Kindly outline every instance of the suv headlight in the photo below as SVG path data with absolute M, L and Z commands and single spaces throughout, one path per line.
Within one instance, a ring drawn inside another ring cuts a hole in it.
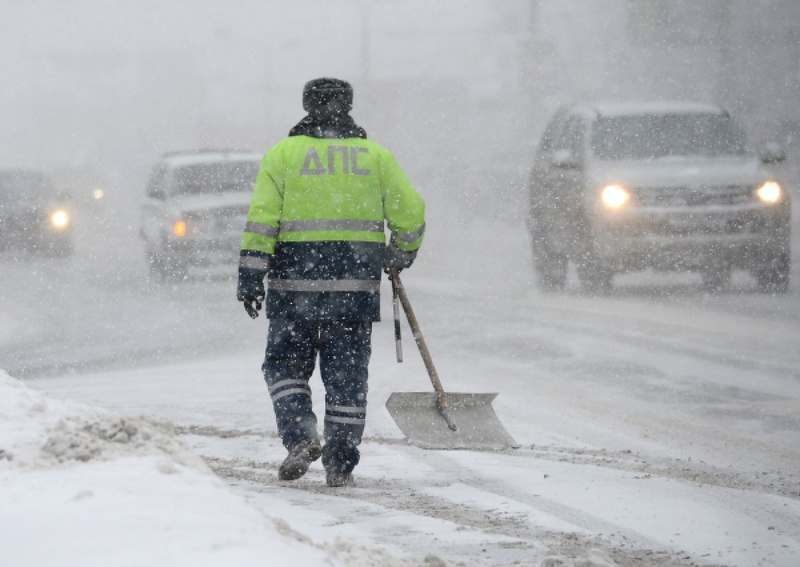
M 57 209 L 51 213 L 50 218 L 50 222 L 53 227 L 58 230 L 64 230 L 69 226 L 70 222 L 70 215 L 66 210 L 62 209 Z
M 783 196 L 782 188 L 778 182 L 771 180 L 763 183 L 756 191 L 756 195 L 761 202 L 767 204 L 773 204 L 782 200 Z
M 605 207 L 609 209 L 619 209 L 628 203 L 630 199 L 630 194 L 624 187 L 615 184 L 611 184 L 604 187 L 601 192 L 601 200 Z

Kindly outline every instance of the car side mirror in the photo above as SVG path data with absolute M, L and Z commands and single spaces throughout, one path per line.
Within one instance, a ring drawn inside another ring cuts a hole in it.
M 764 164 L 774 164 L 784 162 L 787 157 L 785 149 L 780 143 L 775 142 L 771 142 L 764 145 L 764 146 L 759 154 L 760 161 Z
M 551 156 L 551 165 L 556 168 L 563 169 L 580 169 L 581 165 L 580 161 L 573 153 L 571 149 L 561 149 L 553 152 Z

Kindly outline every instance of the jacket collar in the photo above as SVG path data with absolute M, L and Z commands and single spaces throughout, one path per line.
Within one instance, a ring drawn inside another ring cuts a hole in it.
M 352 138 L 366 138 L 367 135 L 364 129 L 358 126 L 352 118 L 346 114 L 342 114 L 334 116 L 322 117 L 309 114 L 294 126 L 289 132 L 289 136 L 308 136 L 316 138 L 331 138 L 335 139 Z

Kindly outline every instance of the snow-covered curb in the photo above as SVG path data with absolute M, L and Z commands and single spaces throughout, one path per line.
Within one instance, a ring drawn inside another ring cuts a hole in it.
M 171 424 L 144 417 L 126 417 L 104 410 L 46 396 L 0 371 L 0 502 L 0 565 L 95 566 L 187 565 L 193 567 L 228 565 L 296 565 L 357 566 L 378 565 L 405 566 L 405 562 L 383 552 L 340 541 L 331 546 L 319 546 L 278 519 L 268 517 L 234 493 L 173 434 Z

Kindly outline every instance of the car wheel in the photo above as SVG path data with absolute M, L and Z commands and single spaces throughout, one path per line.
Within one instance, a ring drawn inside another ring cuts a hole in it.
M 168 281 L 181 281 L 187 278 L 188 274 L 188 264 L 176 262 L 162 267 L 162 277 Z
M 582 289 L 591 293 L 604 293 L 612 290 L 613 286 L 613 277 L 614 273 L 598 255 L 593 248 L 587 247 L 582 256 L 577 263 L 576 269 L 581 285 Z
M 760 291 L 767 293 L 784 293 L 788 291 L 791 263 L 788 252 L 782 251 L 775 255 L 767 265 L 756 269 L 755 274 Z
M 180 281 L 186 278 L 188 274 L 188 264 L 184 262 L 180 262 L 173 259 L 167 258 L 151 251 L 147 251 L 147 257 L 148 267 L 151 275 L 163 281 Z
M 189 269 L 189 263 L 186 259 L 179 255 L 176 257 L 174 252 L 162 248 L 154 249 L 146 245 L 146 257 L 148 264 L 150 274 L 157 277 L 163 281 L 180 281 L 186 279 Z M 170 256 L 171 252 L 174 255 Z
M 566 255 L 553 251 L 548 243 L 547 236 L 537 238 L 533 240 L 534 269 L 538 286 L 542 291 L 553 291 L 562 290 L 566 286 L 568 262 Z
M 161 260 L 159 256 L 150 250 L 148 249 L 146 252 L 146 258 L 148 269 L 150 274 L 160 276 L 161 274 Z

